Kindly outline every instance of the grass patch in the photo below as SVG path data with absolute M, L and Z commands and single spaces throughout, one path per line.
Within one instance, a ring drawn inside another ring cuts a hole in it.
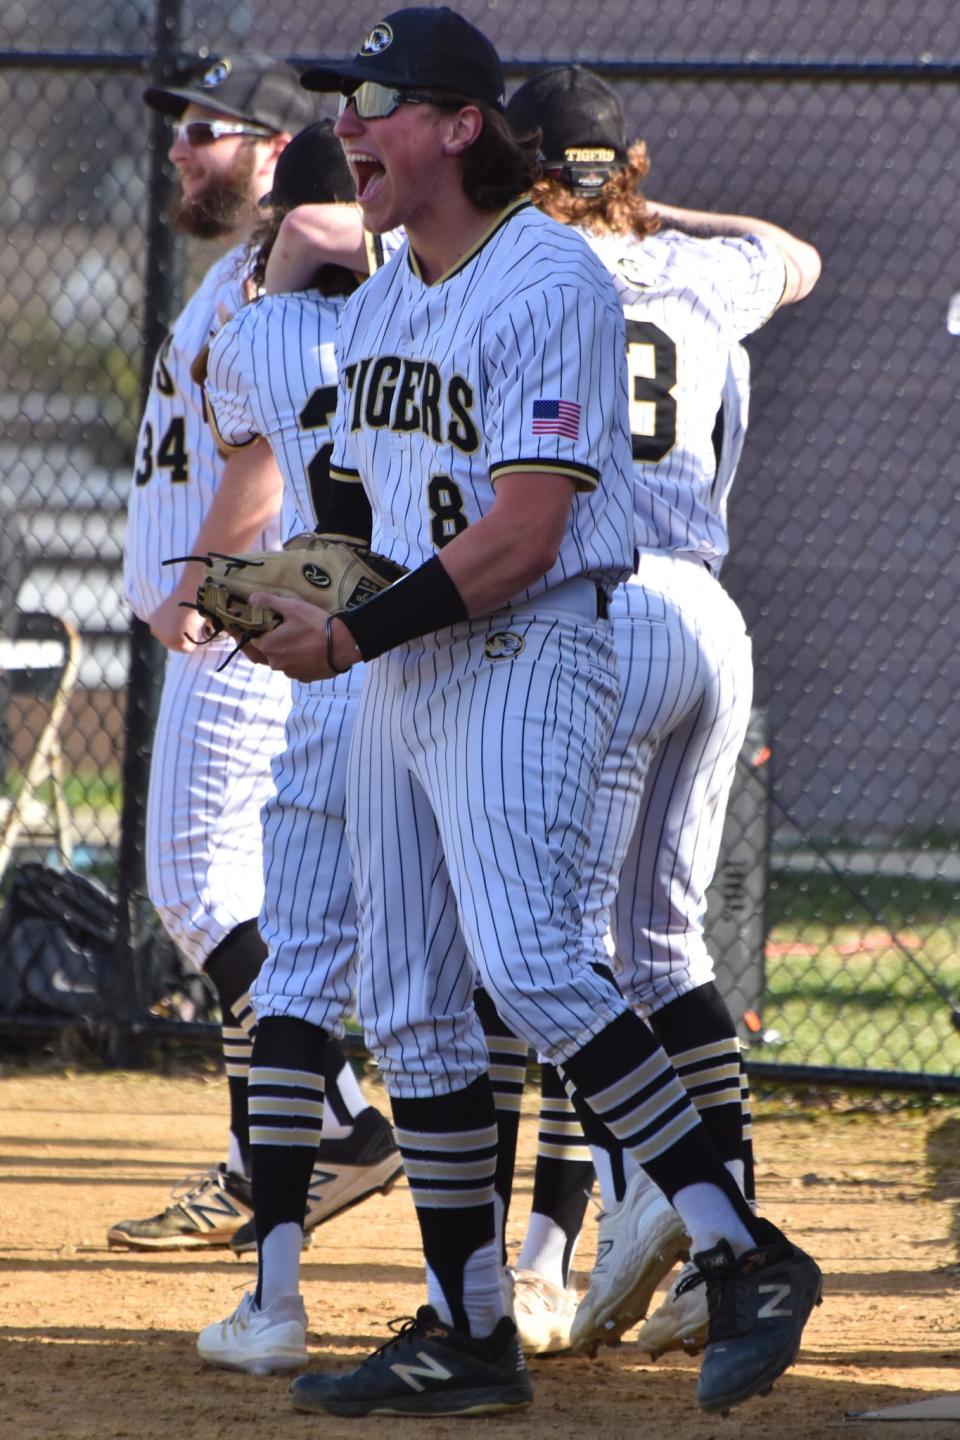
M 779 1032 L 782 1044 L 755 1046 L 755 1058 L 786 1063 L 951 1074 L 960 1072 L 960 1035 L 953 1027 L 950 1004 L 941 996 L 960 997 L 960 894 L 955 883 L 896 877 L 856 877 L 852 882 L 866 903 L 859 902 L 837 876 L 817 874 L 798 876 L 773 876 L 769 892 L 766 988 L 762 1010 L 765 1028 Z
M 79 767 L 64 776 L 64 791 L 67 808 L 72 811 L 86 810 L 101 814 L 111 812 L 119 814 L 122 807 L 123 792 L 121 771 L 118 764 L 107 767 Z M 8 771 L 1 793 L 10 799 L 18 794 L 23 782 L 22 769 Z M 53 781 L 48 777 L 37 789 L 38 802 L 48 806 L 53 803 Z

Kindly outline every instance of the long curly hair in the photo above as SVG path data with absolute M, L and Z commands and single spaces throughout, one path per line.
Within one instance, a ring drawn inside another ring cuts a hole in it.
M 594 193 L 588 194 L 572 190 L 553 173 L 544 174 L 531 188 L 531 198 L 534 204 L 545 213 L 562 223 L 580 226 L 601 234 L 632 234 L 641 240 L 660 229 L 660 220 L 649 208 L 638 186 L 651 168 L 646 144 L 640 139 L 628 148 L 626 166 L 611 171 L 602 187 Z

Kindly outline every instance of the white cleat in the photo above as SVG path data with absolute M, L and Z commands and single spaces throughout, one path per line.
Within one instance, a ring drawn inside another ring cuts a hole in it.
M 698 1272 L 693 1262 L 686 1262 L 671 1286 L 667 1296 L 659 1307 L 641 1327 L 636 1338 L 636 1345 L 654 1360 L 668 1351 L 681 1350 L 693 1356 L 703 1350 L 708 1336 L 708 1307 L 705 1284 L 681 1291 L 682 1282 Z
M 641 1169 L 630 1176 L 623 1202 L 616 1211 L 599 1214 L 597 1255 L 587 1291 L 580 1302 L 571 1329 L 571 1347 L 576 1350 L 592 1350 L 601 1343 L 613 1343 L 645 1316 L 656 1288 L 680 1258 L 688 1253 L 690 1242 L 680 1218 L 658 1187 L 651 1183 Z
M 290 1371 L 304 1367 L 308 1358 L 305 1344 L 307 1316 L 300 1296 L 279 1297 L 263 1310 L 256 1306 L 252 1292 L 247 1292 L 231 1316 L 224 1320 L 207 1325 L 198 1335 L 197 1348 L 202 1359 L 211 1365 L 258 1375 Z
M 528 1355 L 555 1354 L 569 1351 L 571 1326 L 577 1310 L 577 1295 L 575 1291 L 558 1286 L 535 1271 L 520 1269 L 515 1272 L 514 1302 L 514 1314 L 523 1350 Z

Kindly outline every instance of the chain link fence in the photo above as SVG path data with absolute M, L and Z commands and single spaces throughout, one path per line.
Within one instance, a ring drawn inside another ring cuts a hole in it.
M 758 1073 L 945 1088 L 959 1083 L 960 730 L 952 711 L 960 685 L 960 621 L 952 572 L 960 531 L 956 469 L 960 274 L 955 257 L 960 204 L 952 175 L 960 96 L 960 11 L 922 0 L 908 12 L 850 0 L 797 4 L 694 0 L 667 9 L 644 0 L 610 0 L 601 7 L 468 0 L 460 8 L 498 44 L 513 85 L 541 63 L 592 63 L 618 85 L 632 133 L 646 138 L 653 160 L 648 193 L 677 204 L 765 216 L 810 239 L 823 254 L 824 276 L 810 300 L 775 317 L 749 344 L 753 378 L 750 432 L 731 505 L 732 555 L 724 579 L 744 611 L 755 642 L 757 715 L 743 757 L 709 915 L 709 931 Z M 140 95 L 161 54 L 183 57 L 254 45 L 300 62 L 351 53 L 374 13 L 317 18 L 303 0 L 195 5 L 184 0 L 90 0 L 82 7 L 12 0 L 0 18 L 0 111 L 6 143 L 0 162 L 0 596 L 2 797 L 4 891 L 31 860 L 102 878 L 119 896 L 117 937 L 94 985 L 127 1020 L 142 1019 L 173 972 L 142 910 L 142 829 L 149 726 L 161 658 L 128 621 L 119 570 L 144 366 L 187 284 L 209 263 L 210 251 L 182 254 L 163 226 L 163 126 L 153 128 Z M 11 1023 L 26 1024 L 43 1006 L 3 997 Z M 53 745 L 45 742 L 54 699 L 66 687 Z M 0 971 L 10 958 L 9 904 Z

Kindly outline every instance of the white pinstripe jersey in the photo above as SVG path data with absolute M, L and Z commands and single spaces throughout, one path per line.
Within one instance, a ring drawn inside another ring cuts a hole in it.
M 713 490 L 717 508 L 716 513 L 727 537 L 727 506 L 730 492 L 743 449 L 749 420 L 750 382 L 750 361 L 746 350 L 738 342 L 729 352 L 721 405 L 714 431 L 714 447 L 718 458 Z M 715 576 L 719 575 L 724 556 L 710 561 L 710 569 Z
M 326 505 L 332 422 L 337 402 L 337 376 L 333 339 L 345 302 L 343 297 L 325 298 L 314 290 L 258 298 L 226 324 L 211 344 L 206 385 L 207 401 L 219 436 L 230 447 L 244 447 L 260 435 L 269 441 L 284 478 L 283 537 L 314 528 Z
M 337 350 L 341 384 L 331 468 L 334 477 L 362 477 L 373 508 L 373 547 L 411 568 L 419 565 L 494 504 L 496 478 L 503 473 L 552 471 L 576 480 L 577 492 L 555 567 L 527 590 L 509 599 L 519 602 L 574 576 L 587 575 L 611 588 L 633 567 L 632 483 L 623 360 L 623 315 L 608 274 L 579 235 L 519 201 L 503 212 L 464 260 L 436 284 L 425 285 L 406 246 L 352 297 L 344 310 Z
M 784 261 L 774 244 L 756 236 L 699 239 L 667 229 L 642 241 L 632 237 L 582 233 L 611 272 L 626 318 L 632 445 L 636 476 L 635 501 L 638 546 L 699 556 L 715 572 L 728 551 L 726 505 L 736 463 L 719 463 L 712 436 L 728 376 L 728 360 L 737 342 L 766 322 L 781 297 L 785 280 Z
M 178 566 L 162 566 L 162 560 L 190 553 L 222 475 L 223 465 L 207 422 L 202 388 L 191 379 L 190 365 L 222 322 L 224 316 L 238 312 L 244 303 L 241 266 L 243 247 L 238 245 L 214 264 L 181 312 L 158 353 L 138 438 L 137 457 L 128 503 L 124 569 L 125 593 L 135 613 L 145 621 L 175 586 L 179 577 Z M 261 549 L 277 543 L 278 534 L 274 526 L 264 534 Z

